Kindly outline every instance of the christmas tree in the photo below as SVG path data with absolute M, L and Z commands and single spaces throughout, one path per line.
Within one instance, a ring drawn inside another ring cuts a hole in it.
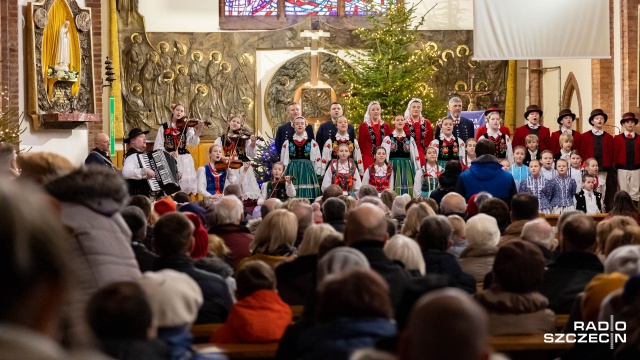
M 361 123 L 369 103 L 374 100 L 379 101 L 383 110 L 383 120 L 390 122 L 395 114 L 404 114 L 409 100 L 413 98 L 420 98 L 423 102 L 423 116 L 433 119 L 442 114 L 442 109 L 447 107 L 444 102 L 434 100 L 433 91 L 426 85 L 435 70 L 430 66 L 436 58 L 437 52 L 425 44 L 418 41 L 416 29 L 424 23 L 424 15 L 412 26 L 416 5 L 405 7 L 404 3 L 393 0 L 386 7 L 384 14 L 366 16 L 371 27 L 355 29 L 354 34 L 358 35 L 363 48 L 357 51 L 347 51 L 348 62 L 341 62 L 345 83 L 349 84 L 350 88 L 344 99 L 345 113 L 348 113 L 351 121 L 356 124 Z
M 279 153 L 275 148 L 274 140 L 270 137 L 266 135 L 265 141 L 259 141 L 256 146 L 256 156 L 253 158 L 251 163 L 253 167 L 255 176 L 257 181 L 260 186 L 265 182 L 270 180 L 271 176 L 273 163 L 279 161 Z

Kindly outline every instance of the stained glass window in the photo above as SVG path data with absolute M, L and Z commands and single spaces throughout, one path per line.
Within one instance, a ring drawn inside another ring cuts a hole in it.
M 225 16 L 277 16 L 277 10 L 278 0 L 225 0 Z
M 373 13 L 379 13 L 384 12 L 385 6 L 385 0 L 345 0 L 345 5 L 346 15 L 365 15 Z
M 318 15 L 333 16 L 337 15 L 337 0 L 285 0 L 285 15 Z

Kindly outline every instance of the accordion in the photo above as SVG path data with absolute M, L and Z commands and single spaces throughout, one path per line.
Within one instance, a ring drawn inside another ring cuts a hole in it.
M 138 161 L 141 167 L 147 169 L 152 169 L 155 173 L 155 177 L 147 179 L 151 191 L 157 192 L 162 190 L 169 195 L 177 192 L 181 190 L 177 178 L 177 164 L 175 159 L 167 152 L 161 149 L 159 149 L 149 153 L 137 154 Z

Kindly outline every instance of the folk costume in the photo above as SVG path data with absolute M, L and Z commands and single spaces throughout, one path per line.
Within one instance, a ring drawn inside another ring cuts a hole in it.
M 551 212 L 553 214 L 561 214 L 565 212 L 575 210 L 574 201 L 576 190 L 576 184 L 575 182 L 568 174 L 563 177 L 559 175 L 546 184 L 550 198 Z
M 382 145 L 382 140 L 391 133 L 391 129 L 388 123 L 384 122 L 381 118 L 378 122 L 373 122 L 370 117 L 369 112 L 372 105 L 380 103 L 375 101 L 370 103 L 364 116 L 364 122 L 360 125 L 359 130 L 358 142 L 361 150 L 363 168 L 368 168 L 375 162 L 374 158 L 375 154 L 375 148 Z
M 273 186 L 273 181 L 268 181 L 263 183 L 261 189 L 261 198 L 258 202 L 258 205 L 260 205 L 266 200 L 270 198 L 276 198 L 284 202 L 290 198 L 296 197 L 296 190 L 293 184 L 293 182 L 289 183 L 284 180 L 284 176 L 282 176 L 282 181 Z
M 350 195 L 355 197 L 355 195 L 361 187 L 361 182 L 359 173 L 356 165 L 353 159 L 347 159 L 346 163 L 341 163 L 340 160 L 331 160 L 323 179 L 321 190 L 323 191 L 328 187 L 332 185 L 339 185 L 345 195 Z
M 281 150 L 280 157 L 286 168 L 286 175 L 293 176 L 297 179 L 294 185 L 298 197 L 310 199 L 314 199 L 321 195 L 321 191 L 318 182 L 318 175 L 322 175 L 322 166 L 320 150 L 315 140 L 309 138 L 306 132 L 301 136 L 294 134 L 291 142 L 285 140 Z
M 426 163 L 425 156 L 426 148 L 429 147 L 434 138 L 433 125 L 429 120 L 420 115 L 417 120 L 412 118 L 410 114 L 410 108 L 412 103 L 417 102 L 422 103 L 421 99 L 414 98 L 409 101 L 405 114 L 406 123 L 404 127 L 404 132 L 414 139 L 419 156 L 420 166 L 422 166 Z
M 598 130 L 594 127 L 589 131 L 587 131 L 581 135 L 579 153 L 584 161 L 592 157 L 597 160 L 599 169 L 598 176 L 601 179 L 598 190 L 603 196 L 603 203 L 606 196 L 606 182 L 608 171 L 614 164 L 614 139 L 612 135 L 602 130 Z M 593 109 L 589 118 L 589 122 L 593 127 L 593 119 L 599 115 L 603 116 L 605 125 L 608 119 L 608 115 L 601 109 Z
M 546 186 L 548 182 L 540 173 L 537 177 L 531 176 L 521 182 L 519 188 L 519 192 L 526 193 L 530 194 L 538 198 L 539 204 L 539 212 L 546 214 L 550 214 L 551 206 L 549 201 L 550 197 L 549 192 L 549 187 Z
M 529 167 L 523 164 L 524 165 L 519 166 L 514 163 L 510 167 L 510 172 L 512 175 L 516 184 L 517 190 L 518 191 L 520 191 L 520 185 L 522 181 L 526 179 L 531 175 L 529 169 Z
M 524 165 L 529 166 L 530 161 L 533 160 L 541 160 L 541 153 L 538 149 L 532 152 L 527 148 L 525 148 L 525 157 L 523 163 Z
M 204 197 L 207 197 L 215 195 L 222 195 L 226 184 L 227 184 L 227 170 L 216 170 L 215 164 L 209 163 L 198 168 L 198 194 Z
M 483 125 L 485 126 L 481 126 L 476 129 L 475 138 L 478 140 L 485 134 L 487 133 L 489 127 L 488 124 Z M 499 130 L 501 134 L 504 134 L 510 137 L 511 135 L 509 128 L 503 125 L 501 125 Z M 492 109 L 487 109 L 488 112 Z
M 532 134 L 537 135 L 539 139 L 539 147 L 538 151 L 541 152 L 550 148 L 550 132 L 548 128 L 541 125 L 534 125 L 527 122 L 528 123 L 520 127 L 516 128 L 514 135 L 512 146 L 514 147 L 519 146 L 526 146 L 526 142 L 525 139 L 527 135 Z M 537 105 L 528 105 L 524 114 L 525 120 L 531 112 L 537 112 L 542 118 L 543 112 Z
M 485 134 L 480 137 L 490 140 L 494 144 L 495 148 L 494 156 L 495 156 L 499 159 L 507 159 L 511 165 L 514 162 L 513 157 L 512 143 L 508 135 L 499 131 L 495 134 L 490 128 Z
M 322 151 L 322 172 L 325 173 L 328 164 L 333 160 L 338 160 L 338 147 L 342 144 L 348 144 L 350 153 L 350 158 L 354 160 L 360 174 L 364 173 L 363 163 L 361 150 L 358 141 L 354 139 L 352 139 L 348 133 L 343 135 L 336 133 L 324 143 Z
M 142 195 L 150 197 L 151 193 L 151 190 L 147 180 L 147 174 L 146 169 L 141 166 L 137 157 L 137 154 L 144 154 L 144 152 L 131 147 L 130 147 L 124 155 L 122 174 L 127 183 L 130 195 Z M 128 137 L 124 139 L 124 143 L 129 143 L 131 139 L 143 134 L 148 134 L 150 131 L 143 131 L 139 128 L 133 128 L 128 132 Z
M 406 135 L 406 132 L 398 133 L 396 129 L 391 134 L 383 139 L 382 145 L 385 149 L 387 154 L 387 158 L 394 170 L 394 190 L 398 195 L 407 194 L 414 196 L 413 192 L 413 188 L 416 169 L 420 168 L 420 159 L 414 138 Z
M 235 160 L 240 160 L 243 162 L 250 162 L 250 158 L 256 156 L 255 147 L 251 145 L 249 139 L 244 139 L 239 135 L 235 136 L 231 136 L 227 133 L 219 137 L 215 140 L 214 145 L 220 146 L 223 151 L 223 156 Z M 242 200 L 256 200 L 260 198 L 261 194 L 252 166 L 248 168 L 232 169 L 227 169 L 227 184 L 240 184 L 242 192 Z
M 431 142 L 429 146 L 434 147 L 437 153 L 437 162 L 440 167 L 444 168 L 447 162 L 451 160 L 455 160 L 459 161 L 460 159 L 465 157 L 465 144 L 461 139 L 454 136 L 455 135 L 446 136 L 441 132 L 437 139 L 435 139 Z
M 162 149 L 168 152 L 177 152 L 177 169 L 181 172 L 182 176 L 179 181 L 180 189 L 189 194 L 197 194 L 197 175 L 194 161 L 190 153 L 186 148 L 188 146 L 194 147 L 200 143 L 200 137 L 196 135 L 194 127 L 185 127 L 179 130 L 174 122 L 165 122 L 158 129 L 157 135 L 154 144 L 154 150 Z
M 85 160 L 84 164 L 86 165 L 95 164 L 108 167 L 114 171 L 119 171 L 112 162 L 112 161 L 107 152 L 103 151 L 96 147 L 90 152 Z
M 394 174 L 392 165 L 390 163 L 386 163 L 382 166 L 375 164 L 371 165 L 365 172 L 363 176 L 362 183 L 367 184 L 374 186 L 377 190 L 379 194 L 386 189 L 394 189 Z
M 562 119 L 566 116 L 571 116 L 574 122 L 577 116 L 569 109 L 561 110 L 557 119 L 557 123 L 561 126 L 559 130 L 552 133 L 550 140 L 550 150 L 555 154 L 559 153 L 561 149 L 559 142 L 560 136 L 566 132 L 572 135 L 573 139 L 573 142 L 571 150 L 575 150 L 579 149 L 580 139 L 581 135 L 580 132 L 570 129 L 568 129 L 562 126 Z
M 414 196 L 417 197 L 428 198 L 431 192 L 435 191 L 439 186 L 439 179 L 440 175 L 445 169 L 438 164 L 437 163 L 434 167 L 427 163 L 424 167 L 419 168 L 416 174 L 414 182 Z
M 597 214 L 602 213 L 602 197 L 600 193 L 594 190 L 590 191 L 583 189 L 581 191 L 575 194 L 576 206 L 576 210 L 582 211 L 587 214 Z
M 317 131 L 315 135 L 315 139 L 318 144 L 325 144 L 327 140 L 334 138 L 338 132 L 337 127 L 337 119 L 331 119 L 323 123 L 319 126 Z M 356 139 L 353 124 L 348 124 L 347 134 L 348 134 L 350 139 Z

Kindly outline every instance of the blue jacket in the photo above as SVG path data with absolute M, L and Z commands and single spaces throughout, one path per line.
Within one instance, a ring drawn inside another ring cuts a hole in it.
M 504 201 L 510 206 L 511 199 L 517 192 L 515 182 L 512 175 L 508 172 L 503 170 L 496 157 L 492 155 L 482 155 L 472 162 L 469 170 L 462 173 L 457 182 L 455 191 L 464 197 L 468 202 L 472 195 L 485 191 L 496 197 Z

